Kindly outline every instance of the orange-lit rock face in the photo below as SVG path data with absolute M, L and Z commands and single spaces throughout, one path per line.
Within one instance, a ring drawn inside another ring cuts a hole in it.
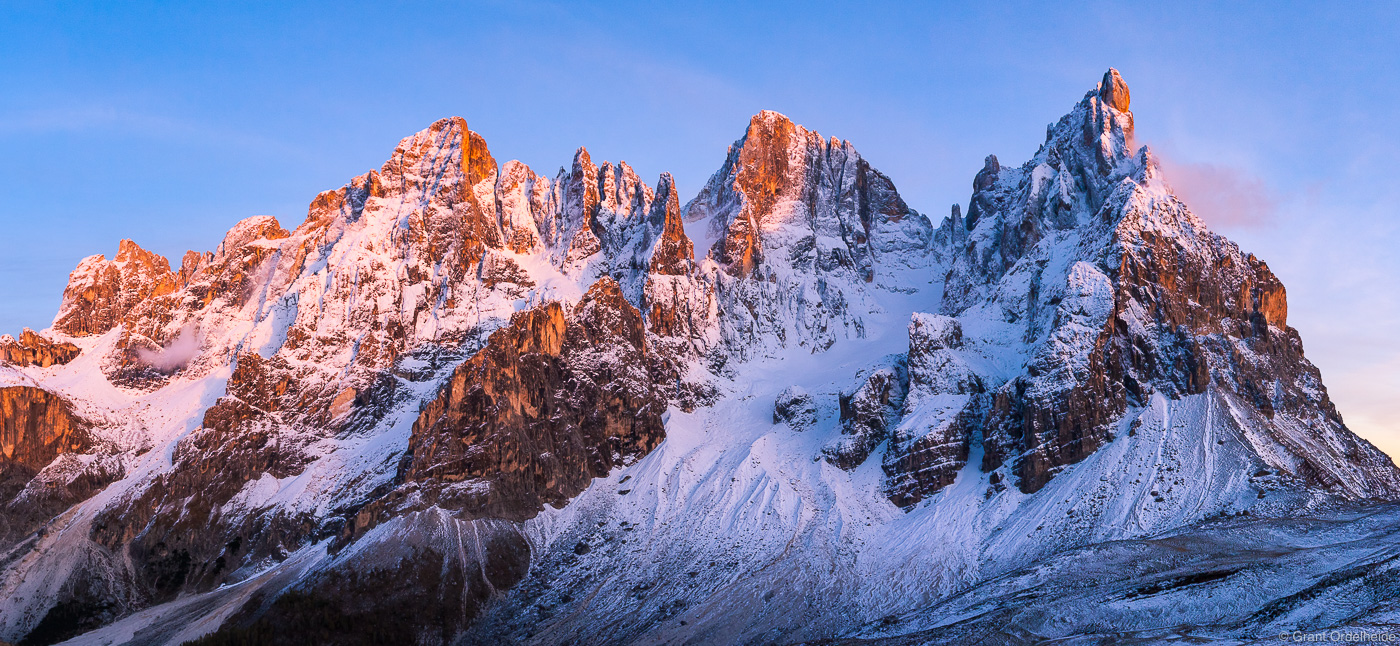
M 792 175 L 794 161 L 801 168 L 805 161 L 804 156 L 796 155 L 807 142 L 798 140 L 797 127 L 789 120 L 774 113 L 762 113 L 751 120 L 739 157 L 739 169 L 736 179 L 736 186 L 744 195 L 759 225 L 764 224 L 765 217 L 773 213 L 774 207 L 780 198 L 793 196 L 803 186 Z
M 296 229 L 298 233 L 321 230 L 336 218 L 354 223 L 361 216 L 367 200 L 377 197 L 382 198 L 388 193 L 380 178 L 380 171 L 371 171 L 352 180 L 349 184 L 339 189 L 321 192 L 310 204 L 306 221 Z
M 501 248 L 501 236 L 493 193 L 497 172 L 496 163 L 480 135 L 467 129 L 466 122 L 458 116 L 437 121 L 426 130 L 402 141 L 380 171 L 380 177 L 386 188 L 386 197 L 395 198 L 418 195 L 427 198 L 418 213 L 407 222 L 409 239 L 430 257 L 437 258 L 452 252 L 451 263 L 454 271 L 463 271 L 482 257 L 486 248 Z
M 0 458 L 36 470 L 41 469 L 61 454 L 82 452 L 87 449 L 88 439 L 82 424 L 62 398 L 39 388 L 17 386 L 0 388 Z
M 802 184 L 792 182 L 792 164 L 805 165 L 805 151 L 799 147 L 806 143 L 796 140 L 797 128 L 791 121 L 774 113 L 766 112 L 752 118 L 739 152 L 734 187 L 744 198 L 745 208 L 730 224 L 725 235 L 715 246 L 715 257 L 737 276 L 750 276 L 763 258 L 762 229 L 781 197 L 794 197 L 793 193 L 802 188 Z
M 594 284 L 570 313 L 555 302 L 517 314 L 508 326 L 492 334 L 485 348 L 456 370 L 442 393 L 425 408 L 414 425 L 405 479 L 437 490 L 439 505 L 472 513 L 521 520 L 535 516 L 545 503 L 559 504 L 580 493 L 590 480 L 651 451 L 665 435 L 660 416 L 666 405 L 647 370 L 647 347 L 640 313 L 626 301 L 615 281 L 605 278 Z M 464 488 L 441 487 L 431 483 L 451 483 L 475 480 L 483 485 Z
M 1116 69 L 1110 69 L 1105 75 L 1100 86 L 1100 96 L 1107 105 L 1121 112 L 1128 112 L 1130 108 L 1130 92 L 1126 83 Z
M 905 205 L 890 180 L 866 163 L 849 142 L 823 136 L 795 124 L 779 113 L 764 111 L 752 118 L 744 138 L 731 147 L 726 163 L 688 207 L 690 219 L 711 218 L 710 229 L 716 241 L 708 253 L 734 277 L 750 277 L 764 265 L 799 268 L 818 274 L 845 274 L 869 283 L 883 255 L 926 251 L 933 225 Z
M 26 328 L 22 333 L 20 339 L 16 340 L 6 335 L 0 337 L 0 360 L 22 366 L 48 367 L 67 363 L 76 357 L 80 351 L 76 345 L 69 343 L 54 343 Z
M 654 248 L 649 265 L 649 271 L 656 274 L 671 275 L 683 275 L 689 272 L 694 260 L 694 252 L 691 240 L 686 236 L 681 218 L 679 202 L 674 186 L 674 181 L 669 173 L 664 173 L 658 183 L 657 190 L 657 198 L 651 206 L 650 225 L 660 229 L 660 237 Z
M 651 188 L 625 163 L 593 163 L 585 149 L 550 180 L 517 161 L 501 165 L 461 118 L 445 119 L 402 141 L 387 164 L 311 201 L 305 222 L 289 233 L 269 216 L 240 221 L 213 251 L 186 253 L 178 272 L 123 246 L 122 261 L 75 273 L 72 326 L 110 336 L 78 341 L 123 392 L 74 393 L 73 410 L 93 411 L 92 440 L 65 429 L 64 405 L 40 389 L 9 389 L 0 444 L 0 552 L 26 582 L 67 575 L 47 588 L 127 596 L 95 626 L 179 597 L 165 609 L 212 625 L 232 611 L 224 584 L 270 582 L 303 607 L 251 594 L 231 627 L 313 625 L 324 608 L 351 609 L 350 632 L 373 624 L 381 642 L 550 641 L 615 612 L 606 641 L 643 641 L 656 626 L 670 632 L 704 612 L 685 591 L 805 623 L 814 597 L 843 617 L 880 618 L 889 608 L 844 609 L 870 568 L 846 568 L 854 551 L 808 548 L 905 538 L 882 512 L 851 535 L 852 513 L 895 502 L 935 541 L 962 541 L 954 552 L 917 550 L 937 562 L 892 561 L 930 581 L 974 581 L 939 577 L 942 559 L 1002 545 L 1013 559 L 1073 547 L 1081 529 L 1120 531 L 1122 522 L 1077 504 L 1117 496 L 1130 513 L 1152 509 L 1112 462 L 1140 450 L 1149 464 L 1188 464 L 1145 437 L 1115 443 L 1140 411 L 1209 425 L 1231 444 L 1188 438 L 1174 447 L 1239 452 L 1194 483 L 1226 490 L 1228 508 L 1187 495 L 1185 524 L 1255 500 L 1239 466 L 1260 455 L 1280 457 L 1309 506 L 1319 500 L 1400 497 L 1400 471 L 1342 427 L 1286 318 L 1286 294 L 1266 266 L 1194 223 L 1133 146 L 1127 86 L 1112 72 L 1050 134 L 1031 162 L 1017 168 L 986 158 L 966 221 L 958 207 L 937 233 L 848 142 L 824 138 L 772 112 L 756 115 L 700 196 L 682 210 L 671 176 Z M 814 563 L 837 587 L 791 598 L 729 583 L 754 563 L 783 579 Z M 0 377 L 70 385 L 71 370 L 3 367 Z M 819 456 L 858 475 L 860 487 L 805 486 L 830 477 Z M 891 315 L 941 304 L 948 311 L 912 313 L 907 347 L 892 338 Z M 24 610 L 33 619 L 75 607 L 64 597 L 34 599 Z M 59 356 L 26 335 L 16 352 L 36 366 Z M 91 554 L 99 567 L 24 566 Z M 49 521 L 116 481 L 69 523 Z M 665 437 L 668 418 L 680 444 L 639 464 Z M 758 396 L 780 381 L 771 421 Z M 194 351 L 189 368 L 180 362 L 142 359 Z M 924 523 L 952 508 L 966 523 Z M 518 618 L 516 639 L 489 637 Z M 688 229 L 706 246 L 698 263 Z M 622 576 L 599 589 L 597 572 Z M 159 622 L 181 630 L 175 613 Z
M 122 240 L 117 256 L 111 261 L 100 255 L 86 258 L 73 273 L 63 295 L 59 314 L 54 323 L 55 329 L 73 336 L 86 336 L 105 332 L 122 323 L 131 310 L 146 300 L 168 294 L 175 289 L 175 278 L 170 269 L 169 262 L 162 256 L 146 251 L 130 240 Z

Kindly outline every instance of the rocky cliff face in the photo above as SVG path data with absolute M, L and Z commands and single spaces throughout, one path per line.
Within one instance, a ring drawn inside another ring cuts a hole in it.
M 0 550 L 8 550 L 54 516 L 95 493 L 116 477 L 121 469 L 119 461 L 83 455 L 93 450 L 93 442 L 88 432 L 88 424 L 78 417 L 69 403 L 60 396 L 46 390 L 30 386 L 0 386 L 0 499 L 3 511 L 0 515 Z
M 18 341 L 9 335 L 0 336 L 0 361 L 8 362 L 19 366 L 36 366 L 42 368 L 69 363 L 79 354 L 79 348 L 75 345 L 67 342 L 55 343 L 26 328 Z
M 909 325 L 909 348 L 907 356 L 909 383 L 900 423 L 893 431 L 882 465 L 886 478 L 886 489 L 891 501 L 904 508 L 951 484 L 967 462 L 973 433 L 977 429 L 986 404 L 982 379 L 967 364 L 960 353 L 965 349 L 961 324 L 952 317 L 920 313 L 914 315 Z
M 81 452 L 86 449 L 89 441 L 80 422 L 67 403 L 62 398 L 42 389 L 22 386 L 0 388 L 0 454 L 6 462 L 37 470 L 47 465 L 60 454 Z
M 56 330 L 74 336 L 84 336 L 103 333 L 122 323 L 133 308 L 151 298 L 168 294 L 175 288 L 168 261 L 163 257 L 146 251 L 130 240 L 122 240 L 115 258 L 109 262 L 103 255 L 92 256 L 83 260 L 71 275 L 54 326 Z
M 1304 513 L 1400 497 L 1400 474 L 1388 458 L 1346 429 L 1288 321 L 1284 289 L 1264 263 L 1206 229 L 1174 195 L 1148 149 L 1136 145 L 1127 83 L 1110 70 L 1019 168 L 986 158 L 969 202 L 934 229 L 849 142 L 821 136 L 771 111 L 756 115 L 699 195 L 683 206 L 669 173 L 649 186 L 624 162 L 595 164 L 584 148 L 551 179 L 514 160 L 503 164 L 461 118 L 444 119 L 399 143 L 386 164 L 312 200 L 305 221 L 290 231 L 269 215 L 238 222 L 212 252 L 187 252 L 179 268 L 125 240 L 114 260 L 89 257 L 74 271 L 52 330 L 0 342 L 4 511 L 0 550 L 0 640 L 48 643 L 96 629 L 93 638 L 178 644 L 221 627 L 210 643 L 368 639 L 401 643 L 713 641 L 806 640 L 918 630 L 891 620 L 1069 551 L 1113 540 L 1118 545 L 1239 515 L 1289 522 Z
M 436 505 L 519 522 L 534 516 L 545 504 L 562 505 L 586 488 L 588 481 L 648 453 L 665 437 L 661 416 L 667 404 L 648 369 L 647 347 L 641 315 L 623 296 L 616 282 L 604 277 L 586 293 L 567 318 L 557 302 L 515 315 L 510 325 L 492 334 L 485 348 L 455 370 L 444 392 L 428 404 L 414 425 L 404 477 L 406 482 L 443 484 L 436 490 Z

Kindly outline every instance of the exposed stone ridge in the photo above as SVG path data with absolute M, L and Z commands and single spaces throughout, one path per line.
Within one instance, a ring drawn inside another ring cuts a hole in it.
M 55 343 L 25 327 L 18 341 L 9 335 L 0 336 L 0 360 L 21 366 L 47 367 L 65 364 L 74 359 L 81 352 L 76 345 L 68 342 Z
M 983 380 L 966 364 L 961 354 L 964 349 L 963 331 L 957 319 L 934 314 L 914 313 L 909 324 L 909 348 L 907 356 L 908 390 L 902 412 L 904 419 L 890 434 L 890 443 L 881 467 L 886 475 L 885 491 L 892 502 L 906 508 L 952 483 L 967 463 L 972 432 L 978 427 L 985 404 Z
M 940 225 L 937 237 L 951 242 L 953 265 L 947 279 L 942 313 L 957 315 L 973 305 L 984 301 L 997 281 L 1042 240 L 1059 232 L 1087 226 L 1117 187 L 1118 182 L 1133 172 L 1132 160 L 1136 152 L 1132 114 L 1127 111 L 1127 86 L 1113 70 L 1098 87 L 1090 91 L 1071 111 L 1047 129 L 1047 138 L 1030 161 L 1016 169 L 1002 167 L 995 155 L 989 155 L 975 178 L 965 220 L 957 209 Z M 1104 93 L 1112 93 L 1123 100 L 1114 104 L 1105 103 Z
M 841 469 L 852 470 L 864 463 L 878 445 L 887 440 L 903 406 L 908 386 L 908 375 L 904 362 L 896 362 L 874 370 L 854 390 L 842 392 L 839 397 L 841 437 L 822 451 L 826 459 Z
M 1120 112 L 1128 112 L 1130 107 L 1130 94 L 1128 86 L 1121 76 L 1118 70 L 1110 68 L 1105 74 L 1099 88 L 1099 95 L 1106 105 Z
M 289 233 L 267 215 L 238 222 L 213 252 L 187 252 L 179 269 L 126 241 L 114 261 L 91 257 L 75 271 L 54 329 L 77 337 L 123 329 L 103 367 L 117 385 L 149 389 L 211 377 L 225 390 L 193 429 L 168 445 L 169 465 L 139 472 L 90 516 L 91 552 L 126 596 L 104 619 L 190 592 L 210 591 L 325 538 L 329 547 L 306 589 L 343 602 L 410 613 L 427 594 L 431 613 L 396 620 L 398 639 L 449 642 L 486 601 L 531 570 L 536 516 L 548 505 L 562 507 L 599 478 L 652 452 L 663 441 L 668 404 L 688 413 L 718 396 L 702 381 L 731 374 L 758 341 L 824 350 L 842 335 L 862 337 L 866 315 L 895 302 L 872 297 L 879 289 L 906 295 L 948 276 L 941 312 L 912 315 L 907 353 L 882 358 L 836 398 L 841 435 L 823 453 L 838 468 L 854 469 L 880 455 L 884 495 L 906 510 L 956 481 L 980 441 L 990 500 L 1009 485 L 1031 494 L 1102 447 L 1154 401 L 1204 395 L 1229 416 L 1249 460 L 1297 478 L 1303 492 L 1354 497 L 1400 497 L 1400 476 L 1384 456 L 1345 429 L 1287 320 L 1284 288 L 1262 262 L 1208 231 L 1163 186 L 1149 152 L 1135 149 L 1129 90 L 1112 69 L 1020 168 L 986 157 L 965 218 L 957 206 L 936 233 L 849 144 L 807 130 L 775 112 L 757 114 L 699 196 L 682 209 L 670 174 L 648 187 L 625 162 L 595 164 L 582 147 L 552 182 L 518 161 L 499 166 L 483 138 L 455 116 L 403 140 L 386 164 L 312 200 L 305 222 Z M 37 389 L 4 389 L 30 404 L 4 411 L 29 478 L 56 452 L 88 449 L 80 429 L 33 444 L 34 432 L 61 430 L 63 405 Z M 778 396 L 772 419 L 794 432 L 825 433 L 825 403 L 795 385 Z M 64 582 L 65 590 L 90 589 L 87 567 Z M 287 504 L 282 495 L 303 486 L 314 492 Z M 193 355 L 178 361 L 159 358 L 186 346 Z
M 807 130 L 779 113 L 764 110 L 752 118 L 744 136 L 733 145 L 724 164 L 687 208 L 687 220 L 711 219 L 707 227 L 716 241 L 706 253 L 735 276 L 753 276 L 766 261 L 822 273 L 846 271 L 872 281 L 874 264 L 883 252 L 925 250 L 932 230 L 925 219 L 906 205 L 888 178 L 865 162 L 850 143 Z
M 656 194 L 660 198 L 653 201 L 648 223 L 652 230 L 659 230 L 659 236 L 651 247 L 648 268 L 649 273 L 665 275 L 684 275 L 690 272 L 694 263 L 694 255 L 693 244 L 684 231 L 681 209 L 671 173 L 663 173 L 657 183 Z
M 130 240 L 122 240 L 116 257 L 109 262 L 103 255 L 90 256 L 82 261 L 70 276 L 69 283 L 64 292 L 59 312 L 53 323 L 54 329 L 72 336 L 84 336 L 103 333 L 120 324 L 132 309 L 149 299 L 169 294 L 175 289 L 175 277 L 171 272 L 168 260 L 162 256 L 146 251 Z
M 28 386 L 0 387 L 0 461 L 19 465 L 36 471 L 43 468 L 61 454 L 82 452 L 88 449 L 90 442 L 84 423 L 75 415 L 70 406 L 62 397 L 42 389 Z
M 1096 268 L 1077 264 L 1068 276 L 1068 291 L 1049 322 L 1047 339 L 1028 366 L 1028 372 L 998 390 L 985 428 L 987 469 L 1014 455 L 1012 469 L 1022 490 L 1036 492 L 1063 466 L 1079 462 L 1113 438 L 1115 423 L 1126 410 L 1143 404 L 1156 392 L 1173 399 L 1214 390 L 1272 418 L 1278 408 L 1289 408 L 1290 418 L 1267 421 L 1272 446 L 1255 447 L 1261 457 L 1290 453 L 1301 466 L 1294 470 L 1311 485 L 1354 496 L 1391 496 L 1400 493 L 1400 478 L 1373 448 L 1344 429 L 1313 366 L 1303 356 L 1296 332 L 1287 326 L 1285 289 L 1264 264 L 1206 229 L 1175 198 L 1154 192 L 1155 162 L 1144 151 L 1136 177 L 1106 206 L 1113 252 Z M 1316 436 L 1331 448 L 1320 452 L 1296 444 L 1302 436 Z M 1064 360 L 1067 347 L 1083 347 L 1085 364 Z M 1375 476 L 1360 476 L 1359 465 Z
M 730 147 L 725 162 L 684 210 L 688 227 L 705 248 L 697 251 L 705 265 L 717 269 L 711 280 L 720 303 L 717 312 L 718 341 L 733 358 L 744 359 L 763 352 L 764 347 L 795 345 L 821 352 L 840 338 L 859 338 L 865 334 L 865 315 L 880 308 L 873 302 L 875 290 L 911 290 L 911 278 L 935 263 L 938 251 L 931 247 L 932 226 L 928 219 L 907 206 L 888 178 L 870 166 L 848 141 L 824 137 L 775 112 L 764 111 L 751 118 L 744 136 Z
M 485 348 L 457 369 L 439 397 L 427 405 L 415 424 L 404 479 L 434 489 L 438 504 L 483 516 L 522 520 L 535 516 L 545 503 L 560 505 L 582 491 L 590 480 L 648 453 L 665 436 L 661 417 L 666 405 L 646 368 L 647 345 L 640 313 L 624 298 L 616 281 L 603 277 L 567 315 L 563 307 L 555 302 L 514 315 L 510 325 L 492 334 Z M 475 483 L 455 488 L 451 483 Z

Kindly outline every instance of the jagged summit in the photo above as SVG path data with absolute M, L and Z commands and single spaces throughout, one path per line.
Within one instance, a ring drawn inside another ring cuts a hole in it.
M 1099 95 L 1106 105 L 1120 112 L 1128 112 L 1130 108 L 1130 94 L 1128 86 L 1116 69 L 1111 68 L 1106 72 L 1098 90 Z
M 702 222 L 707 241 L 713 241 L 707 254 L 736 277 L 761 272 L 764 265 L 805 265 L 822 273 L 850 271 L 867 281 L 872 281 L 880 255 L 915 254 L 927 248 L 931 227 L 925 218 L 906 205 L 888 178 L 871 167 L 848 141 L 825 137 L 796 124 L 778 112 L 764 111 L 752 117 L 744 136 L 731 146 L 727 160 L 686 208 L 687 220 Z
M 1174 194 L 1148 148 L 1136 145 L 1127 83 L 1113 69 L 1062 118 L 1023 165 L 985 157 L 965 213 L 956 205 L 936 230 L 850 142 L 817 134 L 773 111 L 755 114 L 700 193 L 684 203 L 668 173 L 649 186 L 625 162 L 596 164 L 582 147 L 553 178 L 496 156 L 462 118 L 443 119 L 401 141 L 383 165 L 313 199 L 303 222 L 289 231 L 269 215 L 239 221 L 211 251 L 186 253 L 179 268 L 125 240 L 114 259 L 90 256 L 73 272 L 52 329 L 0 340 L 0 551 L 0 641 L 58 641 L 89 629 L 92 642 L 181 644 L 218 628 L 226 638 L 275 633 L 292 641 L 355 640 L 364 625 L 403 643 L 799 642 L 848 638 L 936 643 L 992 634 L 1066 638 L 1107 626 L 1149 641 L 1164 624 L 1201 642 L 1337 624 L 1331 617 L 1378 617 L 1400 592 L 1387 544 L 1400 473 L 1385 455 L 1347 430 L 1287 318 L 1286 290 L 1263 262 L 1207 229 Z M 1045 607 L 1043 589 L 1071 590 L 1072 610 Z M 1233 545 L 1224 529 L 1258 539 Z

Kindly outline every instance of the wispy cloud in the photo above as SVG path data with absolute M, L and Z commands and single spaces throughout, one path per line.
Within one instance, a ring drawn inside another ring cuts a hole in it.
M 191 120 L 97 104 L 92 105 L 59 107 L 4 112 L 0 114 L 0 137 L 43 135 L 58 133 L 119 132 L 147 139 L 204 144 L 218 147 L 251 150 L 269 154 L 289 155 L 309 159 L 315 158 L 312 153 L 280 140 L 257 133 L 206 124 Z
M 201 348 L 202 342 L 201 336 L 193 325 L 186 325 L 179 332 L 168 344 L 158 350 L 137 349 L 137 354 L 140 361 L 163 373 L 171 373 L 183 368 L 192 359 L 197 355 Z
M 1166 180 L 1176 193 L 1193 211 L 1210 225 L 1227 228 L 1258 227 L 1273 223 L 1276 218 L 1280 200 L 1261 179 L 1241 169 L 1208 163 L 1186 163 L 1159 156 L 1159 161 Z

